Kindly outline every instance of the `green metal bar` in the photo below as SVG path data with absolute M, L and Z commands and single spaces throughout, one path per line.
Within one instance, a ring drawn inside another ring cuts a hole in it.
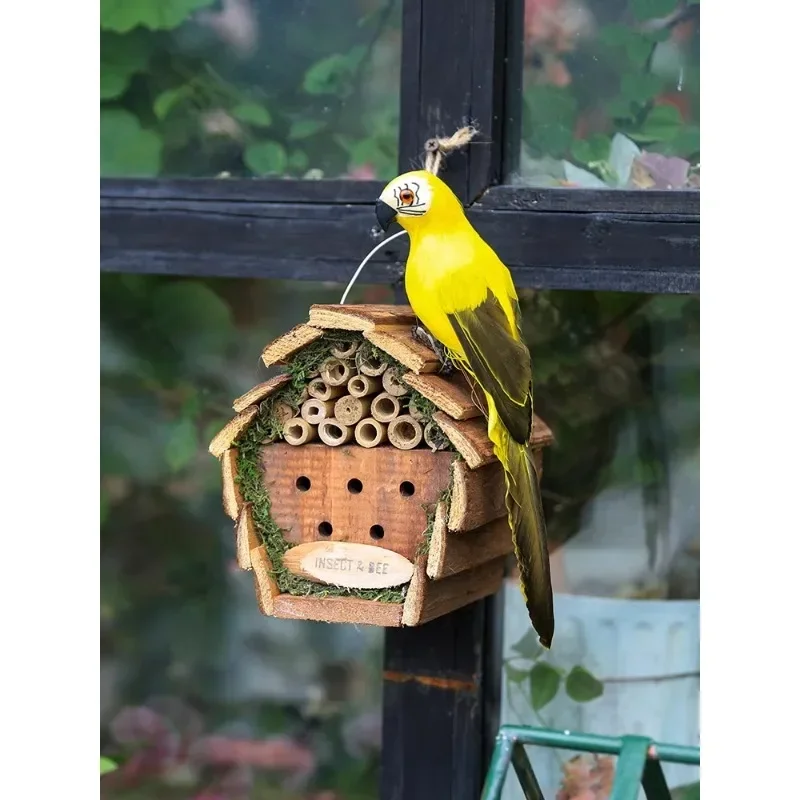
M 525 800 L 545 800 L 543 793 L 534 773 L 530 762 L 522 744 L 518 743 L 514 743 L 511 757 L 512 763 L 524 795 Z
M 500 728 L 498 736 L 502 735 L 522 744 L 533 744 L 542 746 L 613 755 L 619 755 L 623 745 L 623 737 L 613 737 L 540 728 L 530 728 L 522 726 L 505 725 Z M 700 765 L 700 748 L 694 747 L 650 742 L 654 752 L 649 754 L 649 758 L 658 758 L 661 762 Z
M 496 738 L 496 743 L 493 751 L 484 786 L 481 796 L 481 800 L 500 800 L 503 787 L 515 744 L 514 740 L 507 736 L 501 727 Z
M 672 796 L 667 784 L 666 779 L 659 760 L 655 759 L 649 758 L 645 764 L 641 782 L 644 789 L 647 800 L 672 800 Z
M 648 800 L 670 800 L 670 795 L 660 762 L 677 763 L 700 766 L 700 748 L 656 743 L 645 737 L 636 736 L 612 737 L 539 728 L 505 725 L 500 728 L 480 800 L 499 800 L 510 762 L 512 763 L 527 800 L 544 800 L 542 792 L 523 746 L 527 744 L 618 756 L 612 793 L 609 800 L 638 800 L 639 786 L 643 786 Z
M 652 743 L 649 738 L 638 736 L 627 736 L 622 738 L 622 745 L 616 765 L 615 774 L 612 790 L 609 800 L 638 800 L 638 797 L 645 765 L 648 757 L 648 751 Z

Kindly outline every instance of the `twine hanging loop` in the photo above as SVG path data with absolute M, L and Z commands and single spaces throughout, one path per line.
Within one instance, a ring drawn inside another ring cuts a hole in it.
M 429 139 L 425 142 L 426 157 L 425 162 L 425 170 L 437 176 L 444 160 L 449 154 L 466 146 L 474 137 L 477 133 L 477 129 L 473 126 L 466 126 L 456 130 L 450 137 L 436 137 Z

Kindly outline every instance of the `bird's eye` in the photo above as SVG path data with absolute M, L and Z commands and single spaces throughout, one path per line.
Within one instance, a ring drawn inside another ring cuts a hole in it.
M 404 189 L 400 191 L 399 196 L 402 205 L 410 205 L 414 202 L 415 196 L 414 192 L 409 189 Z

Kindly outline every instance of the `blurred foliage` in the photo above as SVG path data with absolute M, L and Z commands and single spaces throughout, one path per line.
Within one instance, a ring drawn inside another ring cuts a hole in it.
M 400 0 L 305 0 L 301 3 L 258 0 L 101 0 L 101 175 L 108 177 L 191 176 L 391 177 L 396 167 L 399 93 Z
M 574 665 L 568 672 L 561 667 L 550 663 L 546 659 L 548 652 L 538 643 L 538 635 L 531 629 L 517 642 L 511 646 L 512 656 L 504 660 L 504 672 L 507 681 L 518 686 L 520 692 L 537 715 L 544 708 L 556 697 L 562 685 L 567 696 L 576 703 L 589 703 L 603 695 L 604 685 L 587 669 L 580 665 Z
M 619 132 L 648 152 L 685 160 L 692 166 L 686 185 L 699 185 L 699 87 L 699 3 L 680 0 L 526 0 L 522 148 L 534 159 L 564 159 L 589 171 L 607 184 L 614 185 L 618 176 L 611 175 L 609 156 L 613 136 Z M 652 185 L 645 178 L 642 188 Z
M 668 502 L 668 457 L 674 453 L 696 451 L 699 445 L 699 297 L 686 295 L 653 296 L 628 293 L 592 292 L 538 292 L 520 291 L 524 333 L 533 357 L 535 410 L 553 429 L 557 443 L 546 452 L 542 494 L 548 521 L 548 535 L 554 543 L 563 543 L 580 530 L 581 518 L 587 503 L 607 486 L 640 486 L 646 504 L 663 508 Z M 621 454 L 617 446 L 622 430 L 631 423 L 637 432 L 635 447 Z M 654 516 L 645 535 L 653 550 L 657 534 L 667 527 L 662 517 Z M 659 371 L 668 368 L 675 376 L 668 386 L 659 383 Z M 674 412 L 668 417 L 663 410 L 668 407 Z
M 335 791 L 334 797 L 374 797 L 378 769 L 381 636 L 370 631 L 368 658 L 334 668 L 337 627 L 283 623 L 283 636 L 272 633 L 257 612 L 251 576 L 235 571 L 233 526 L 221 509 L 219 464 L 207 451 L 209 440 L 232 415 L 231 400 L 268 376 L 259 358 L 263 345 L 306 316 L 311 302 L 335 302 L 340 288 L 317 284 L 242 280 L 207 280 L 102 273 L 101 278 L 101 652 L 103 670 L 101 752 L 121 766 L 103 777 L 103 797 L 118 798 L 310 798 L 317 789 Z M 244 661 L 278 674 L 278 683 L 247 702 L 227 697 L 232 674 Z M 391 301 L 391 288 L 359 289 L 358 298 Z M 235 633 L 247 613 L 261 621 L 253 634 Z M 299 657 L 307 663 L 306 674 L 291 671 Z

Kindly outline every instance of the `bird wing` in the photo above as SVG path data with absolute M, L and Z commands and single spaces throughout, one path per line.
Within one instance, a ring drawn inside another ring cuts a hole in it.
M 514 335 L 507 315 L 497 296 L 488 289 L 486 299 L 474 308 L 456 310 L 448 314 L 448 318 L 463 349 L 466 362 L 478 382 L 494 401 L 500 418 L 514 440 L 521 444 L 529 442 L 532 420 L 531 364 L 529 351 L 523 341 Z M 510 297 L 516 319 L 514 324 L 518 326 L 519 310 L 516 298 Z

